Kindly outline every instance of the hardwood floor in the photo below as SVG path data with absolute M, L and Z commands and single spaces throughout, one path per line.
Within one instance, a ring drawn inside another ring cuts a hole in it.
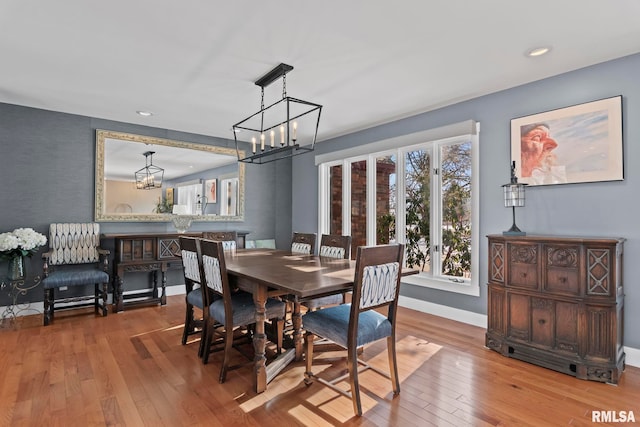
M 42 327 L 42 315 L 19 318 L 16 329 L 0 329 L 0 426 L 97 426 L 101 425 L 152 426 L 315 426 L 330 425 L 413 426 L 564 425 L 581 426 L 592 425 L 592 410 L 632 411 L 640 424 L 640 368 L 628 367 L 617 386 L 582 380 L 502 356 L 484 347 L 484 329 L 401 308 L 398 323 L 398 348 L 401 394 L 394 399 L 389 381 L 370 371 L 363 373 L 360 380 L 364 415 L 360 418 L 354 416 L 350 400 L 317 383 L 308 387 L 303 384 L 304 362 L 295 363 L 277 377 L 263 394 L 253 394 L 249 366 L 230 371 L 225 384 L 218 383 L 220 353 L 213 353 L 206 367 L 196 357 L 198 342 L 180 345 L 185 305 L 182 296 L 168 297 L 168 305 L 130 309 L 104 318 L 76 311 L 57 314 L 52 326 Z M 315 372 L 332 376 L 344 370 L 347 365 L 336 357 L 341 353 L 323 353 L 314 362 Z M 383 341 L 366 348 L 363 357 L 387 370 L 386 348 Z

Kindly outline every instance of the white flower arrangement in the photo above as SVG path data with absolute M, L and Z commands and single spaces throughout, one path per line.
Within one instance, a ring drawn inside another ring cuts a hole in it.
M 10 232 L 0 233 L 0 258 L 8 260 L 9 259 L 24 256 L 32 256 L 37 250 L 40 247 L 47 243 L 47 238 L 42 234 L 37 232 L 30 228 L 19 228 Z

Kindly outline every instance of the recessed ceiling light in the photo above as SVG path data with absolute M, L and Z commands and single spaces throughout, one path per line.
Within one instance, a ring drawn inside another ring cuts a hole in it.
M 531 49 L 526 52 L 526 56 L 531 57 L 536 57 L 541 56 L 549 52 L 552 49 L 549 47 L 538 47 Z
M 148 117 L 153 115 L 153 113 L 149 111 L 144 111 L 140 110 L 136 112 L 139 115 L 144 117 Z

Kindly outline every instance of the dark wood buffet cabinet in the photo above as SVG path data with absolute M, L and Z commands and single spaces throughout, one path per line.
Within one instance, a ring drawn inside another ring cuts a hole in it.
M 112 279 L 114 312 L 122 311 L 126 305 L 166 304 L 166 272 L 173 268 L 181 268 L 182 264 L 176 254 L 179 250 L 179 236 L 186 236 L 212 238 L 206 235 L 217 235 L 219 232 L 194 232 L 190 233 L 135 233 L 103 234 L 101 239 L 113 239 L 115 243 L 115 252 Z M 150 288 L 142 290 L 126 290 L 125 279 L 125 273 L 133 273 L 135 272 L 146 272 L 150 273 L 151 283 Z M 237 231 L 237 248 L 244 248 L 247 232 Z M 160 273 L 160 283 L 158 279 L 158 273 Z
M 488 235 L 489 250 L 487 347 L 504 355 L 585 379 L 617 384 L 624 369 L 625 359 L 623 344 L 623 319 L 624 299 L 622 273 L 623 246 L 624 238 L 582 238 L 539 236 L 516 236 Z

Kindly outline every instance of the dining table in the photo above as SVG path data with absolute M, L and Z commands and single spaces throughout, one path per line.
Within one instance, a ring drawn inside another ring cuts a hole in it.
M 256 314 L 255 330 L 253 335 L 254 357 L 253 379 L 255 392 L 260 393 L 266 390 L 268 383 L 291 362 L 301 360 L 303 355 L 303 345 L 301 303 L 308 299 L 348 292 L 353 290 L 356 261 L 346 259 L 296 253 L 287 250 L 267 249 L 241 249 L 225 253 L 225 262 L 230 284 L 253 295 Z M 293 329 L 293 346 L 284 350 L 267 364 L 266 354 L 267 336 L 265 332 L 265 304 L 269 297 L 280 297 L 292 302 L 291 318 Z M 403 276 L 416 273 L 419 271 L 404 267 L 401 272 Z
M 303 349 L 301 303 L 307 299 L 351 291 L 353 286 L 355 269 L 355 261 L 351 260 L 293 253 L 289 251 L 269 249 L 245 249 L 225 253 L 225 263 L 230 282 L 234 286 L 253 295 L 256 313 L 253 340 L 254 352 L 254 388 L 257 393 L 265 391 L 269 382 L 291 362 L 302 359 Z M 267 342 L 267 336 L 265 332 L 265 304 L 269 297 L 282 297 L 292 302 L 293 347 L 284 350 L 273 360 L 268 363 L 265 355 Z

